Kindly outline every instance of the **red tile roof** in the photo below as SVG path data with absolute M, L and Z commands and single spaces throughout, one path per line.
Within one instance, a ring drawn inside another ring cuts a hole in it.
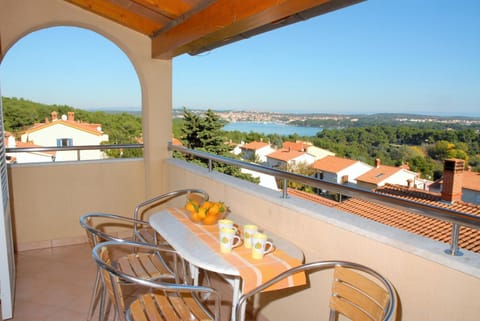
M 278 160 L 287 162 L 291 160 L 295 159 L 305 154 L 305 152 L 301 152 L 294 150 L 281 149 L 267 155 L 268 158 L 270 158 Z
M 383 181 L 394 174 L 402 170 L 401 168 L 397 167 L 382 165 L 379 166 L 374 168 L 362 175 L 356 178 L 357 181 L 359 181 L 368 183 L 377 184 Z
M 346 168 L 358 162 L 359 161 L 333 156 L 327 156 L 314 162 L 312 166 L 314 169 L 326 172 L 337 173 Z
M 462 187 L 467 189 L 476 191 L 480 191 L 480 174 L 479 172 L 465 171 L 463 174 L 462 183 Z
M 442 201 L 440 193 L 436 193 L 420 190 L 414 188 L 410 189 L 406 187 L 397 185 L 387 184 L 385 186 L 379 187 L 374 190 L 376 192 L 381 194 L 393 196 L 398 197 L 403 199 L 412 200 L 426 205 L 430 205 L 455 211 L 463 212 L 469 214 L 480 215 L 480 205 L 477 205 L 461 201 L 457 201 L 453 203 Z
M 297 151 L 306 151 L 307 148 L 312 145 L 311 143 L 298 141 L 294 142 L 287 141 L 283 143 L 283 148 Z
M 451 223 L 427 217 L 407 211 L 397 209 L 369 201 L 352 198 L 346 200 L 342 202 L 337 202 L 312 194 L 296 190 L 289 189 L 289 194 L 330 207 L 338 209 L 350 214 L 355 215 L 432 239 L 449 244 L 451 241 Z M 440 201 L 440 194 L 432 193 L 390 185 L 386 185 L 385 187 L 377 188 L 377 191 L 386 194 L 402 197 L 424 203 L 475 215 L 480 215 L 480 206 L 459 201 L 452 204 L 445 203 Z M 462 226 L 459 233 L 459 247 L 474 252 L 480 253 L 480 231 L 475 229 Z
M 249 143 L 239 147 L 242 149 L 253 150 L 257 150 L 268 146 L 271 145 L 265 142 L 260 142 L 254 141 Z
M 75 121 L 58 119 L 47 123 L 38 123 L 34 125 L 30 128 L 25 131 L 25 133 L 29 133 L 37 131 L 48 127 L 53 126 L 60 124 L 80 130 L 88 132 L 91 134 L 99 136 L 103 135 L 103 132 L 98 130 L 102 126 L 99 124 L 95 124 L 83 123 Z

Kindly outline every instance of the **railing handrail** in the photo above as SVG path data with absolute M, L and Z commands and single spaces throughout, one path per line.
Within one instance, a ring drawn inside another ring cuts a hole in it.
M 125 149 L 142 148 L 145 146 L 142 144 L 114 144 L 110 145 L 89 145 L 67 146 L 60 147 L 58 146 L 20 147 L 6 147 L 6 153 L 25 152 L 37 152 L 60 151 L 75 151 L 88 150 L 111 149 Z
M 329 182 L 308 176 L 293 173 L 252 163 L 242 161 L 201 151 L 189 149 L 183 146 L 173 145 L 170 141 L 167 148 L 171 151 L 176 151 L 209 160 L 209 170 L 212 171 L 212 162 L 219 162 L 239 167 L 249 169 L 261 173 L 274 176 L 285 181 L 284 186 L 287 186 L 286 181 L 290 180 L 350 197 L 381 203 L 387 206 L 440 220 L 449 222 L 453 224 L 452 233 L 452 243 L 451 249 L 447 251 L 450 254 L 459 255 L 457 244 L 452 244 L 458 241 L 458 225 L 465 226 L 475 229 L 480 230 L 480 216 L 449 209 L 389 195 L 382 194 L 349 186 Z M 282 196 L 287 197 L 285 188 Z

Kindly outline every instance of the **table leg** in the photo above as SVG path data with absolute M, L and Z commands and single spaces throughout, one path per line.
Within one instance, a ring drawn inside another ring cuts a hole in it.
M 199 271 L 198 267 L 190 263 L 189 264 L 190 270 L 192 275 L 193 283 L 193 285 L 198 286 L 199 284 Z
M 241 278 L 239 277 L 234 277 L 232 286 L 233 288 L 232 305 L 232 309 L 231 320 L 233 321 L 243 321 L 245 320 L 245 316 L 246 304 L 243 305 L 241 313 L 240 318 L 239 320 L 236 319 L 236 312 L 237 304 L 239 299 L 243 293 L 242 289 Z

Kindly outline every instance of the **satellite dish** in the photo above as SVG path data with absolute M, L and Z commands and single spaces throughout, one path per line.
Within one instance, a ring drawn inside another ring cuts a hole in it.
M 67 120 L 67 117 L 64 113 L 61 117 L 62 120 L 65 121 Z

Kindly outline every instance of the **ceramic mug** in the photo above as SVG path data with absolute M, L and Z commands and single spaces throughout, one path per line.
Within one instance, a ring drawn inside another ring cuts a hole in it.
M 224 228 L 229 228 L 234 230 L 236 234 L 237 232 L 238 234 L 238 229 L 234 226 L 234 222 L 232 220 L 226 219 L 221 219 L 217 221 L 219 222 L 218 223 L 219 231 L 220 231 Z
M 266 254 L 271 253 L 274 249 L 272 242 L 268 241 L 268 238 L 266 234 L 257 232 L 253 235 L 252 240 L 252 258 L 255 259 L 262 259 Z
M 258 232 L 258 228 L 256 225 L 248 224 L 243 226 L 243 236 L 244 246 L 247 248 L 251 248 L 252 246 L 252 239 L 254 234 Z
M 220 251 L 223 253 L 231 253 L 233 248 L 234 248 L 240 245 L 241 241 L 241 240 L 240 236 L 238 236 L 233 228 L 222 228 L 220 231 Z

